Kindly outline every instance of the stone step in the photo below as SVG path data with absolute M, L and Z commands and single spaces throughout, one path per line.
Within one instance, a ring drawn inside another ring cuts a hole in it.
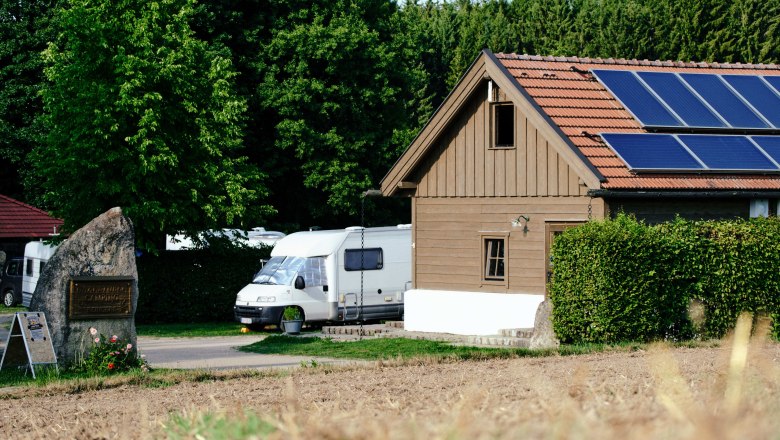
M 349 326 L 323 326 L 322 330 L 324 334 L 337 335 L 345 335 L 360 336 L 360 325 L 351 325 Z M 374 336 L 391 331 L 393 330 L 382 326 L 372 325 L 363 326 L 363 336 Z
M 469 345 L 504 347 L 527 348 L 530 346 L 530 338 L 520 337 L 510 337 L 495 335 L 491 336 L 469 336 L 466 341 Z
M 387 321 L 384 323 L 386 327 L 397 329 L 403 329 L 404 327 L 404 321 Z
M 533 336 L 534 330 L 533 328 L 516 328 L 514 329 L 502 329 L 498 332 L 501 336 L 515 338 L 530 338 Z

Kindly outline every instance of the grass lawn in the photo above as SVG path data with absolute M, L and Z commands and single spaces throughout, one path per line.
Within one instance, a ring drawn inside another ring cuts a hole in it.
M 616 346 L 596 345 L 567 345 L 555 350 L 533 350 L 521 348 L 494 348 L 452 345 L 446 342 L 400 338 L 389 338 L 367 339 L 361 341 L 337 342 L 327 338 L 307 337 L 296 337 L 281 335 L 272 335 L 261 341 L 240 348 L 241 351 L 265 354 L 277 354 L 371 360 L 424 357 L 449 358 L 465 360 L 476 359 L 504 358 L 580 354 L 613 350 L 629 350 L 638 348 L 638 344 L 628 344 Z
M 165 324 L 137 324 L 137 335 L 142 336 L 169 337 L 196 337 L 219 336 L 230 336 L 241 335 L 244 325 L 236 322 L 213 322 L 209 323 L 187 323 Z
M 0 315 L 9 315 L 14 314 L 20 312 L 26 312 L 27 308 L 20 305 L 18 306 L 11 307 L 7 307 L 0 305 Z

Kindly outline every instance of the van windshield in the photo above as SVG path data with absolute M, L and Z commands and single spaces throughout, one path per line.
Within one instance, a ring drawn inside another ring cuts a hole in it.
M 302 276 L 307 287 L 323 286 L 327 286 L 326 262 L 326 257 L 311 257 L 307 258 L 299 257 L 289 257 L 277 256 L 270 259 L 259 273 L 254 278 L 253 283 L 258 284 L 287 285 L 292 284 L 293 279 L 298 275 Z
M 289 285 L 299 270 L 303 265 L 306 259 L 301 257 L 295 257 L 275 256 L 270 259 L 259 273 L 254 277 L 253 284 Z

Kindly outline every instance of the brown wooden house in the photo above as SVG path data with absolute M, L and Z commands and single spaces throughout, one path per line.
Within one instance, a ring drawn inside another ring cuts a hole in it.
M 480 55 L 380 184 L 384 196 L 412 196 L 413 252 L 413 288 L 405 297 L 405 327 L 410 330 L 447 332 L 461 334 L 496 334 L 500 328 L 532 328 L 536 309 L 545 296 L 551 240 L 557 232 L 593 219 L 601 219 L 623 210 L 651 223 L 671 219 L 676 215 L 691 218 L 721 218 L 776 214 L 780 190 L 780 169 L 742 170 L 715 169 L 696 159 L 703 169 L 682 168 L 670 171 L 661 166 L 656 169 L 639 162 L 655 160 L 646 154 L 637 163 L 617 153 L 618 145 L 608 144 L 601 134 L 660 133 L 676 137 L 692 134 L 751 135 L 773 136 L 780 133 L 771 120 L 762 129 L 744 129 L 726 121 L 721 128 L 712 129 L 684 126 L 658 127 L 637 116 L 646 109 L 626 104 L 632 96 L 618 98 L 599 78 L 598 71 L 629 70 L 640 72 L 702 73 L 724 75 L 780 76 L 780 66 L 770 65 L 664 62 L 494 54 L 486 50 Z M 779 163 L 761 151 L 775 166 Z

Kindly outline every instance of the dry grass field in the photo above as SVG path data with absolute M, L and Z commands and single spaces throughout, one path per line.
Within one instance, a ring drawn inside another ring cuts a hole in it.
M 300 368 L 288 374 L 266 374 L 254 377 L 227 372 L 219 380 L 189 381 L 167 386 L 143 387 L 105 380 L 102 390 L 87 382 L 78 385 L 59 383 L 45 388 L 0 390 L 0 437 L 14 439 L 45 439 L 252 438 L 247 432 L 257 432 L 256 438 L 309 439 L 478 439 L 482 438 L 601 439 L 647 438 L 680 439 L 766 439 L 780 436 L 780 345 L 760 337 L 749 338 L 749 326 L 739 326 L 735 336 L 705 348 L 671 348 L 661 344 L 645 350 L 576 356 L 459 362 L 419 361 L 382 362 L 369 366 Z

